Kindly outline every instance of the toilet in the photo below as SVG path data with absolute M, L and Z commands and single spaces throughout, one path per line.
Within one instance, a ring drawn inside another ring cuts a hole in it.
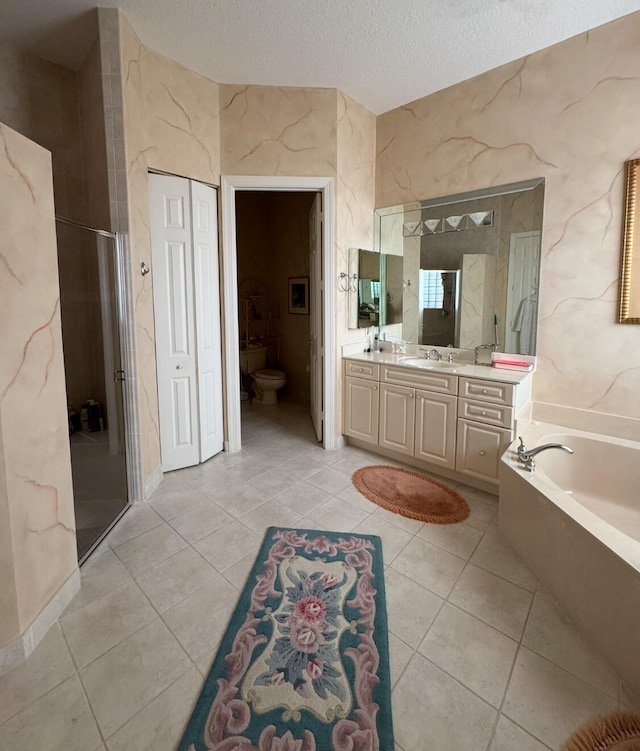
M 267 347 L 257 347 L 240 350 L 240 365 L 242 373 L 251 375 L 256 396 L 255 401 L 268 405 L 275 405 L 277 401 L 277 391 L 286 384 L 286 376 L 283 371 L 265 368 L 267 352 Z

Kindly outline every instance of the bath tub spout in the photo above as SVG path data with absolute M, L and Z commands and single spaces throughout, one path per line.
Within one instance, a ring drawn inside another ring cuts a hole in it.
M 573 449 L 565 445 L 557 443 L 550 443 L 541 445 L 532 449 L 527 449 L 523 441 L 522 437 L 519 437 L 520 442 L 517 451 L 518 460 L 525 465 L 525 470 L 532 472 L 535 470 L 535 462 L 533 458 L 534 456 L 543 451 L 550 449 L 559 449 L 571 454 L 574 454 Z

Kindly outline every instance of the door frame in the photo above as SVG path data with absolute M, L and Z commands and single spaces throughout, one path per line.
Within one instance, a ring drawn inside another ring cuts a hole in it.
M 224 313 L 224 360 L 226 431 L 225 450 L 232 453 L 240 451 L 241 443 L 239 336 L 237 315 L 238 303 L 237 274 L 236 191 L 307 192 L 320 192 L 322 196 L 323 231 L 322 236 L 322 263 L 324 290 L 323 309 L 323 421 L 323 445 L 326 450 L 338 447 L 335 432 L 335 371 L 336 363 L 335 340 L 335 294 L 333 249 L 334 245 L 334 177 L 262 176 L 242 176 L 226 175 L 221 177 L 222 282 Z

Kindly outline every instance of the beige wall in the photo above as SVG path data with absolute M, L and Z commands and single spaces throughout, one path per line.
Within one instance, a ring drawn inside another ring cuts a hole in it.
M 84 185 L 80 121 L 76 72 L 49 62 L 3 42 L 0 46 L 0 121 L 52 152 L 56 214 L 79 221 L 84 221 Z
M 380 207 L 542 176 L 546 177 L 538 348 L 539 364 L 534 383 L 534 397 L 539 401 L 603 413 L 640 418 L 638 327 L 616 325 L 623 199 L 623 163 L 640 155 L 640 101 L 636 92 L 639 70 L 640 13 L 636 13 L 378 117 L 378 153 L 376 183 L 376 206 Z
M 50 153 L 0 123 L 0 203 L 3 217 L 2 252 L 0 267 L 0 338 L 2 345 L 0 364 L 0 545 L 2 607 L 0 611 L 0 648 L 18 637 L 25 631 L 77 568 L 73 502 L 60 319 L 52 179 Z
M 346 267 L 347 250 L 349 246 L 372 247 L 372 218 L 375 157 L 375 117 L 355 102 L 333 89 L 219 85 L 144 47 L 125 18 L 120 14 L 121 67 L 124 97 L 124 138 L 126 152 L 131 254 L 134 285 L 137 373 L 143 479 L 147 482 L 160 465 L 151 277 L 137 274 L 141 261 L 150 265 L 150 244 L 148 224 L 148 169 L 156 169 L 219 185 L 220 174 L 239 175 L 330 176 L 336 180 L 336 206 L 335 225 L 336 271 Z M 337 298 L 336 354 L 343 342 L 361 338 L 361 334 L 347 330 L 347 295 Z M 340 393 L 340 367 L 336 367 L 336 393 Z M 341 433 L 341 417 L 338 413 L 334 431 Z
M 158 170 L 188 177 L 210 184 L 220 184 L 218 85 L 198 75 L 144 47 L 124 16 L 120 13 L 120 57 L 123 93 L 124 141 L 126 156 L 126 180 L 133 293 L 141 459 L 143 480 L 147 482 L 160 465 L 160 457 L 152 289 L 152 274 L 142 277 L 139 272 L 141 261 L 151 267 L 148 196 L 148 170 Z

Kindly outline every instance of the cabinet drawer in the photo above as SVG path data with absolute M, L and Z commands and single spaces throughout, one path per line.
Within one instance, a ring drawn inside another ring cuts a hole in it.
M 416 387 L 432 391 L 454 395 L 457 393 L 457 383 L 458 377 L 454 375 L 443 374 L 435 372 L 401 367 L 395 367 L 383 365 L 381 369 L 381 380 L 387 382 L 410 387 Z
M 379 380 L 380 370 L 380 365 L 377 363 L 372 363 L 349 360 L 344 360 L 345 376 L 353 376 L 373 380 Z
M 458 407 L 458 417 L 466 419 L 510 429 L 513 425 L 513 408 L 511 407 L 485 402 L 474 401 L 463 398 L 459 398 Z
M 501 404 L 512 407 L 515 393 L 515 386 L 511 384 L 494 381 L 460 377 L 459 396 L 476 400 L 485 401 Z
M 457 424 L 456 471 L 493 483 L 498 482 L 499 461 L 502 454 L 511 442 L 512 434 L 510 430 L 459 419 Z

